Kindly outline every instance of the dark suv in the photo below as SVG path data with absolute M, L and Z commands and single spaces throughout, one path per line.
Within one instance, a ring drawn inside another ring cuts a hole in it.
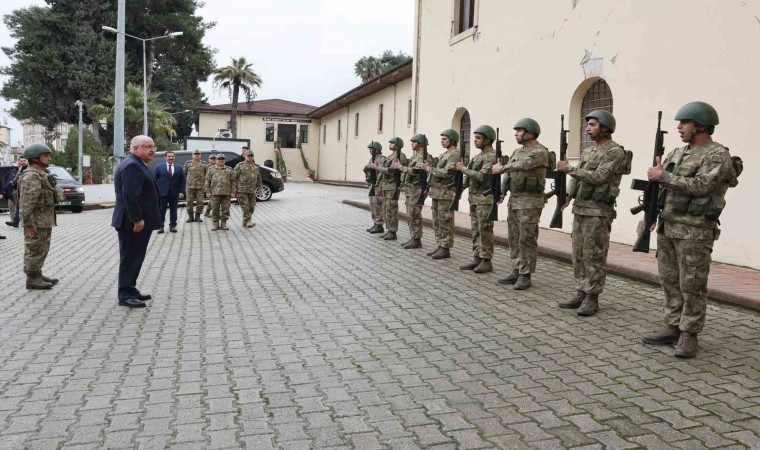
M 258 201 L 267 201 L 271 199 L 273 193 L 279 192 L 284 190 L 284 183 L 281 174 L 275 170 L 259 164 L 259 168 L 262 179 L 262 187 L 261 192 L 256 195 Z M 221 153 L 225 155 L 225 163 L 230 167 L 234 167 L 239 160 L 240 154 L 229 151 L 201 150 L 201 161 L 208 162 L 209 155 Z M 175 164 L 180 167 L 184 167 L 185 162 L 191 160 L 193 151 L 186 150 L 175 151 Z M 154 159 L 148 164 L 151 170 L 158 164 L 165 163 L 164 158 L 165 152 L 156 152 Z
M 61 202 L 56 205 L 57 208 L 68 209 L 75 213 L 79 213 L 83 211 L 85 202 L 85 195 L 83 186 L 64 168 L 59 166 L 50 165 L 47 170 L 56 178 L 57 186 L 64 191 L 65 201 Z M 2 167 L 0 170 L 0 175 L 5 176 L 8 170 L 15 173 L 17 167 Z M 0 209 L 8 209 L 7 201 L 4 197 L 0 203 Z

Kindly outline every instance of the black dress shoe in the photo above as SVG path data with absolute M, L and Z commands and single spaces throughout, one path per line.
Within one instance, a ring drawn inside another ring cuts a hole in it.
M 0 235 L 0 239 L 6 239 L 6 237 L 2 235 Z
M 173 233 L 176 233 L 177 231 L 176 227 L 170 227 L 170 230 L 169 231 Z
M 161 228 L 157 231 L 158 234 L 162 234 L 164 233 L 164 229 L 163 227 Z
M 149 294 L 138 294 L 136 298 L 141 301 L 145 301 L 153 299 L 151 298 L 153 297 Z
M 20 225 L 14 222 L 10 221 L 11 222 L 5 222 L 5 224 L 9 226 L 18 228 L 19 226 Z
M 135 298 L 129 298 L 131 299 L 119 300 L 119 303 L 118 301 L 119 306 L 123 306 L 131 308 L 139 308 L 146 307 L 145 303 Z

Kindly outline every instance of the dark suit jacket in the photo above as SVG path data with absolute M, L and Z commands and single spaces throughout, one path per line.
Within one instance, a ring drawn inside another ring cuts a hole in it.
M 118 229 L 130 229 L 134 223 L 145 220 L 145 230 L 155 230 L 161 227 L 158 198 L 158 189 L 155 179 L 144 162 L 130 153 L 122 162 L 117 169 L 114 178 L 116 200 L 112 220 L 112 226 Z
M 157 182 L 159 196 L 163 197 L 167 196 L 176 197 L 181 193 L 185 192 L 186 178 L 182 167 L 174 163 L 174 171 L 173 176 L 169 177 L 169 172 L 166 163 L 160 163 L 155 166 L 153 170 L 153 174 Z

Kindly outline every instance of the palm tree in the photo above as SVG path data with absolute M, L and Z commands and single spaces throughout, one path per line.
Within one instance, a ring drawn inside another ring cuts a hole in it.
M 175 117 L 170 114 L 167 106 L 159 100 L 159 93 L 149 91 L 147 100 L 148 108 L 148 118 L 149 134 L 153 136 L 162 135 L 169 137 L 177 136 L 173 126 L 176 122 Z M 125 109 L 124 113 L 125 135 L 132 137 L 143 133 L 143 90 L 141 86 L 129 83 L 125 91 Z M 112 94 L 104 103 L 90 106 L 89 113 L 97 119 L 113 120 L 114 114 L 114 98 Z
M 248 63 L 244 56 L 237 59 L 233 58 L 231 66 L 221 67 L 214 70 L 213 86 L 218 90 L 228 90 L 230 95 L 232 105 L 230 121 L 230 130 L 233 138 L 237 138 L 237 120 L 238 100 L 240 91 L 242 90 L 250 107 L 250 103 L 256 97 L 255 88 L 260 88 L 262 83 L 262 79 L 257 73 L 252 70 L 252 63 Z
M 355 64 L 355 74 L 360 77 L 363 83 L 364 83 L 377 76 L 383 72 L 383 67 L 381 61 L 372 56 L 360 58 Z

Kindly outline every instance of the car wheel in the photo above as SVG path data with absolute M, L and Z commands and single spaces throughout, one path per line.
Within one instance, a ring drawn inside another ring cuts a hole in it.
M 72 206 L 71 209 L 72 213 L 81 213 L 83 210 L 83 206 Z
M 268 201 L 271 199 L 272 195 L 272 190 L 271 188 L 268 184 L 264 183 L 266 184 L 262 184 L 260 191 L 256 193 L 257 200 L 263 202 Z

